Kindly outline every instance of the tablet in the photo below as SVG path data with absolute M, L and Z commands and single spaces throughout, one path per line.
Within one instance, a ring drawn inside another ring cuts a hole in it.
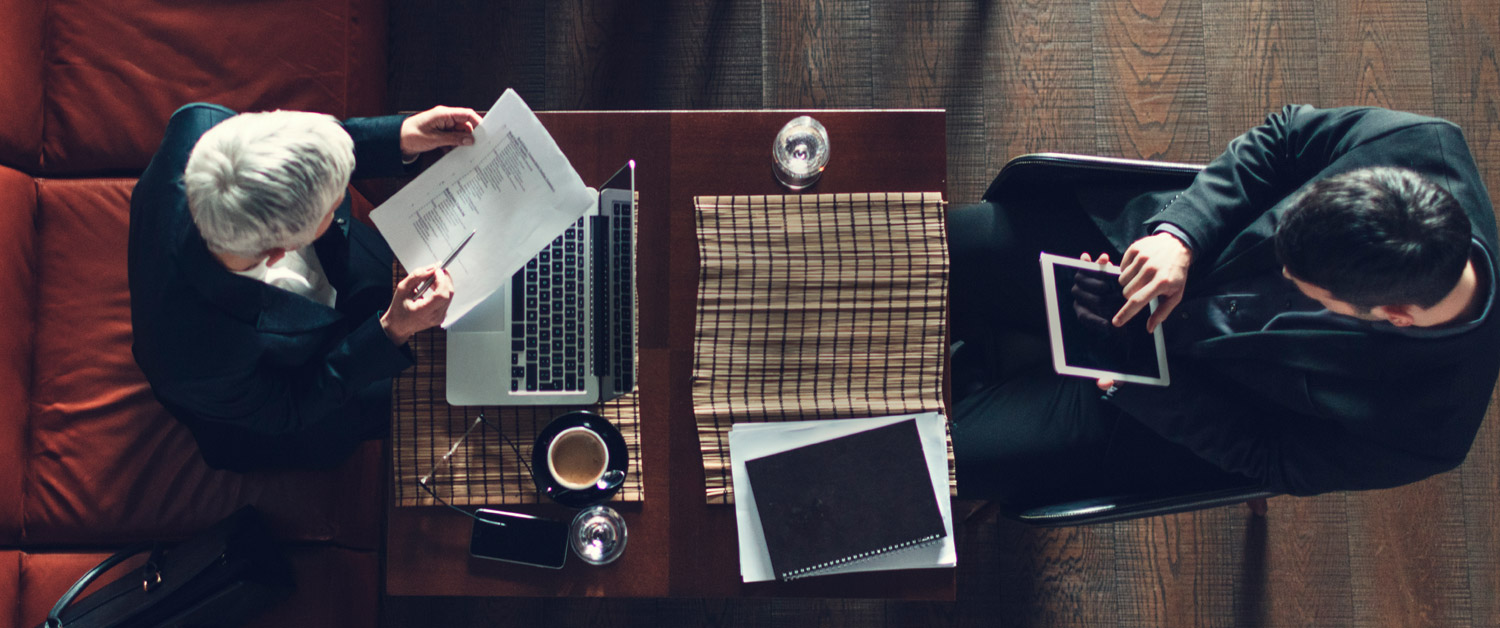
M 1147 312 L 1140 312 L 1122 327 L 1114 327 L 1109 321 L 1124 304 L 1123 288 L 1118 282 L 1120 271 L 1118 266 L 1084 262 L 1078 259 L 1043 253 L 1040 257 L 1053 364 L 1058 374 L 1094 378 L 1110 378 L 1116 381 L 1163 386 L 1170 384 L 1161 324 L 1153 333 L 1146 333 Z M 1148 306 L 1153 313 L 1158 307 L 1158 299 L 1153 299 Z

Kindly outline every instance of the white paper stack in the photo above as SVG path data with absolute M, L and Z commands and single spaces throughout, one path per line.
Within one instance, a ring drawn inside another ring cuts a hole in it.
M 771 423 L 736 424 L 728 431 L 742 577 L 743 582 L 771 581 L 775 578 L 752 488 L 746 470 L 745 461 L 915 418 L 946 534 L 940 541 L 857 561 L 819 574 L 890 570 L 951 567 L 956 566 L 956 549 L 954 544 L 951 501 L 948 497 L 948 465 L 945 432 L 946 418 L 937 412 L 888 417 Z

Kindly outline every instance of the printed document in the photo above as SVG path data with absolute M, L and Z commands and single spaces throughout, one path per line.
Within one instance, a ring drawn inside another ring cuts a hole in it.
M 371 213 L 372 219 L 404 267 L 410 271 L 441 262 L 473 231 L 474 237 L 446 268 L 454 281 L 454 296 L 441 327 L 447 328 L 492 294 L 531 258 L 597 203 L 597 192 L 589 189 L 531 110 L 513 90 L 506 90 L 474 131 L 474 145 L 456 147 Z
M 774 574 L 745 464 L 747 460 L 915 418 L 946 533 L 941 542 L 936 542 L 853 563 L 835 570 L 846 573 L 885 570 L 952 567 L 956 566 L 956 548 L 953 537 L 952 507 L 949 499 L 946 418 L 940 413 L 929 413 L 862 419 L 847 419 L 735 424 L 729 432 L 732 478 L 740 555 L 742 582 L 774 581 Z

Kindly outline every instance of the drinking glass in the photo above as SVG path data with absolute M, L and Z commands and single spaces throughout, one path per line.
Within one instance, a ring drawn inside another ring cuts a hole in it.
M 817 182 L 828 161 L 829 153 L 829 136 L 824 126 L 812 117 L 800 116 L 789 121 L 778 133 L 773 144 L 773 169 L 778 180 L 791 190 L 802 190 Z
M 601 505 L 596 505 L 579 512 L 572 521 L 569 537 L 570 546 L 576 555 L 586 562 L 596 565 L 607 564 L 615 560 L 622 554 L 627 542 L 627 531 L 625 521 L 614 509 Z

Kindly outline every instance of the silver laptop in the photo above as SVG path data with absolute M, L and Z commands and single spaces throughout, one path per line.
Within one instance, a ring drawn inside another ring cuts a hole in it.
M 447 401 L 454 405 L 586 405 L 604 402 L 633 391 L 636 384 L 636 316 L 634 236 L 634 163 L 633 159 L 601 187 L 597 205 L 544 248 L 494 294 L 449 328 L 447 336 Z

